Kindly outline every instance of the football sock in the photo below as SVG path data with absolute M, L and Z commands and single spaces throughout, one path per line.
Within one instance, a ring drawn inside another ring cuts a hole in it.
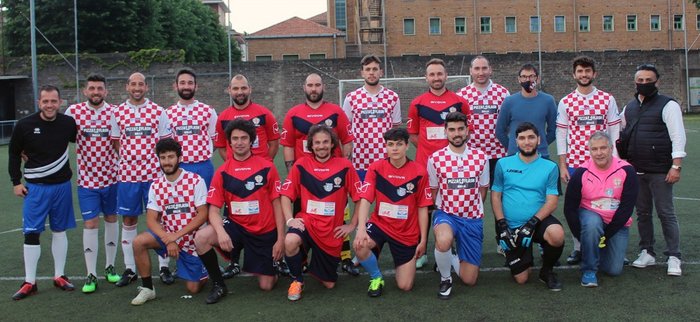
M 219 267 L 216 252 L 213 248 L 207 252 L 203 254 L 199 254 L 199 258 L 207 270 L 210 278 L 212 282 L 218 284 L 223 285 L 224 281 Z
M 302 253 L 304 252 L 299 251 L 298 253 L 292 256 L 285 256 L 285 260 L 288 266 L 290 273 L 291 277 L 295 280 L 303 283 L 302 268 Z
M 436 263 L 438 267 L 438 270 L 442 278 L 445 279 L 449 278 L 451 275 L 452 256 L 451 249 L 445 252 L 441 252 L 435 247 L 434 254 Z
M 38 263 L 41 253 L 41 245 L 30 245 L 24 244 L 24 252 L 25 274 L 25 281 L 32 284 L 36 284 L 36 272 Z
M 581 250 L 581 244 L 579 240 L 576 237 L 572 236 L 572 239 L 574 244 L 573 249 L 579 251 Z
M 147 277 L 142 277 L 142 286 L 144 287 L 152 290 L 153 288 L 152 277 L 150 276 L 145 276 Z
M 452 254 L 451 263 L 452 268 L 453 268 L 457 275 L 458 277 L 460 274 L 460 262 L 459 258 L 457 254 Z
M 119 230 L 119 223 L 117 222 L 109 223 L 111 222 L 105 222 L 105 230 L 104 239 L 106 260 L 105 268 L 111 265 L 114 266 L 117 251 L 117 247 Z
M 96 266 L 98 254 L 98 228 L 90 229 L 84 228 L 83 233 L 83 239 L 84 255 L 87 273 L 97 276 L 96 270 Z
M 54 262 L 55 277 L 59 277 L 65 275 L 64 270 L 66 261 L 68 242 L 66 232 L 62 231 L 63 232 L 53 232 L 52 235 L 52 245 L 51 245 Z
M 546 242 L 542 242 L 541 245 L 543 249 L 542 260 L 543 261 L 542 266 L 543 269 L 552 270 L 556 262 L 560 257 L 563 251 L 564 246 L 554 247 L 550 245 Z
M 124 263 L 127 269 L 131 269 L 132 271 L 136 272 L 134 255 L 132 243 L 137 234 L 137 225 L 129 226 L 122 226 L 122 240 L 121 244 L 124 257 Z
M 168 267 L 170 262 L 170 257 L 166 256 L 164 257 L 159 255 L 158 258 L 159 263 L 159 267 Z
M 378 265 L 377 259 L 374 253 L 370 251 L 370 254 L 368 258 L 360 262 L 360 263 L 363 267 L 369 274 L 371 279 L 379 278 L 383 276 L 382 275 Z

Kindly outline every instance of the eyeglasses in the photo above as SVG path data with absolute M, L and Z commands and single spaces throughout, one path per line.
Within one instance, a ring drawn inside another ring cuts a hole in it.
M 537 78 L 537 76 L 536 74 L 533 74 L 529 75 L 519 75 L 519 79 L 524 80 L 533 80 Z
M 656 70 L 656 68 L 654 64 L 645 63 L 645 64 L 638 65 L 636 68 L 636 71 L 645 70 Z

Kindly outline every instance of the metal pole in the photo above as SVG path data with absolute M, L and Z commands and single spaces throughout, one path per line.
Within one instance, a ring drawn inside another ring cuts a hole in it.
M 229 23 L 227 33 L 228 37 L 228 81 L 229 83 L 232 78 L 232 50 L 231 45 L 232 47 L 231 37 L 231 33 L 232 27 Z M 231 97 L 229 94 L 229 106 L 231 106 L 233 102 Z
M 382 0 L 381 4 L 382 8 L 382 27 L 383 39 L 384 59 L 384 71 L 388 70 L 386 69 L 388 65 L 387 50 L 387 40 L 386 27 L 387 29 L 386 22 L 385 2 L 386 1 Z
M 75 44 L 75 70 L 76 92 L 75 103 L 79 102 L 80 98 L 80 94 L 79 71 L 79 59 L 78 36 L 78 19 L 77 4 L 77 0 L 74 0 L 74 32 L 75 36 L 74 40 Z
M 544 86 L 542 64 L 541 38 L 541 32 L 542 28 L 541 25 L 540 6 L 540 2 L 541 1 L 537 0 L 537 9 L 538 29 L 537 33 L 538 45 L 538 50 L 539 68 L 540 89 L 544 90 Z
M 688 52 L 687 38 L 686 13 L 686 7 L 685 0 L 682 0 L 683 20 L 684 42 L 685 67 L 686 92 L 686 113 L 690 112 L 690 92 L 689 75 Z
M 34 111 L 38 113 L 38 101 L 39 97 L 38 88 L 38 82 L 37 59 L 36 47 L 35 20 L 35 0 L 30 0 L 30 30 L 31 52 L 32 74 L 32 80 L 34 103 Z

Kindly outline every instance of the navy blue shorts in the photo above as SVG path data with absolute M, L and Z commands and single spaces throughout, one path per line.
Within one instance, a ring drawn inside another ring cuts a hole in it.
M 294 228 L 289 228 L 288 233 L 293 233 L 299 235 L 302 241 L 302 252 L 307 253 L 310 249 L 312 253 L 308 268 L 308 272 L 320 280 L 328 282 L 336 282 L 338 278 L 337 269 L 340 262 L 340 257 L 328 254 L 318 247 L 311 236 L 308 234 L 308 230 L 301 231 Z
M 407 246 L 397 241 L 389 236 L 377 226 L 370 223 L 366 223 L 366 230 L 369 237 L 375 242 L 376 246 L 372 250 L 376 257 L 378 258 L 385 243 L 389 243 L 389 248 L 394 261 L 395 268 L 400 266 L 412 260 L 415 256 L 417 245 Z
M 529 247 L 524 247 L 519 245 L 513 250 L 506 252 L 506 259 L 512 275 L 517 275 L 533 266 L 533 262 L 532 245 L 536 243 L 540 243 L 544 242 L 544 234 L 547 228 L 551 225 L 562 225 L 552 214 L 539 223 L 535 228 L 532 238 L 532 242 Z
M 454 237 L 457 242 L 457 253 L 460 260 L 479 267 L 482 254 L 483 230 L 483 219 L 464 218 L 449 214 L 441 210 L 436 210 L 433 215 L 433 226 L 440 224 L 447 224 L 451 227 Z
M 250 273 L 264 275 L 274 276 L 277 272 L 273 265 L 272 252 L 273 247 L 277 240 L 277 231 L 273 230 L 270 232 L 259 235 L 253 234 L 249 232 L 242 226 L 226 218 L 224 221 L 224 227 L 232 241 L 233 247 L 236 248 L 244 249 L 243 270 Z
M 180 249 L 176 263 L 177 271 L 177 277 L 187 281 L 197 282 L 208 278 L 208 273 L 198 256 L 188 253 Z M 154 249 L 157 254 L 162 257 L 167 257 L 167 247 L 157 235 L 149 229 L 148 232 L 153 236 L 160 246 L 158 249 Z
M 45 222 L 47 217 L 49 218 L 50 228 L 53 231 L 64 231 L 71 228 L 75 228 L 76 224 L 72 199 L 72 190 L 70 181 L 56 184 L 42 184 L 26 183 L 25 186 L 28 192 L 24 199 L 23 208 L 23 234 L 40 233 L 45 230 Z
M 117 212 L 117 184 L 113 184 L 106 187 L 95 189 L 81 187 L 77 187 L 78 199 L 82 217 L 86 221 L 95 218 L 101 213 L 105 215 L 115 215 Z

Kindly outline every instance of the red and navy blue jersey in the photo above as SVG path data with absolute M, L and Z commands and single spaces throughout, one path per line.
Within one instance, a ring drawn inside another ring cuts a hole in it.
M 216 123 L 216 137 L 214 141 L 214 148 L 226 148 L 226 160 L 232 156 L 232 150 L 225 133 L 225 129 L 228 123 L 237 118 L 242 118 L 252 121 L 256 127 L 256 140 L 252 144 L 252 154 L 262 157 L 270 161 L 274 161 L 270 157 L 268 152 L 269 150 L 268 142 L 279 140 L 280 137 L 278 124 L 273 114 L 265 107 L 251 101 L 244 109 L 240 110 L 233 106 L 231 106 L 223 111 L 219 116 Z
M 346 144 L 353 141 L 352 131 L 349 120 L 346 115 L 339 106 L 328 102 L 323 102 L 323 104 L 316 109 L 312 108 L 306 103 L 297 105 L 289 110 L 286 115 L 283 124 L 283 129 L 280 144 L 287 147 L 293 147 L 295 154 L 295 160 L 299 159 L 306 155 L 311 157 L 311 151 L 307 151 L 306 142 L 307 136 L 310 129 L 313 125 L 320 124 L 324 124 L 333 129 L 337 135 L 341 144 Z M 337 147 L 334 152 L 334 156 L 342 156 L 341 148 Z

